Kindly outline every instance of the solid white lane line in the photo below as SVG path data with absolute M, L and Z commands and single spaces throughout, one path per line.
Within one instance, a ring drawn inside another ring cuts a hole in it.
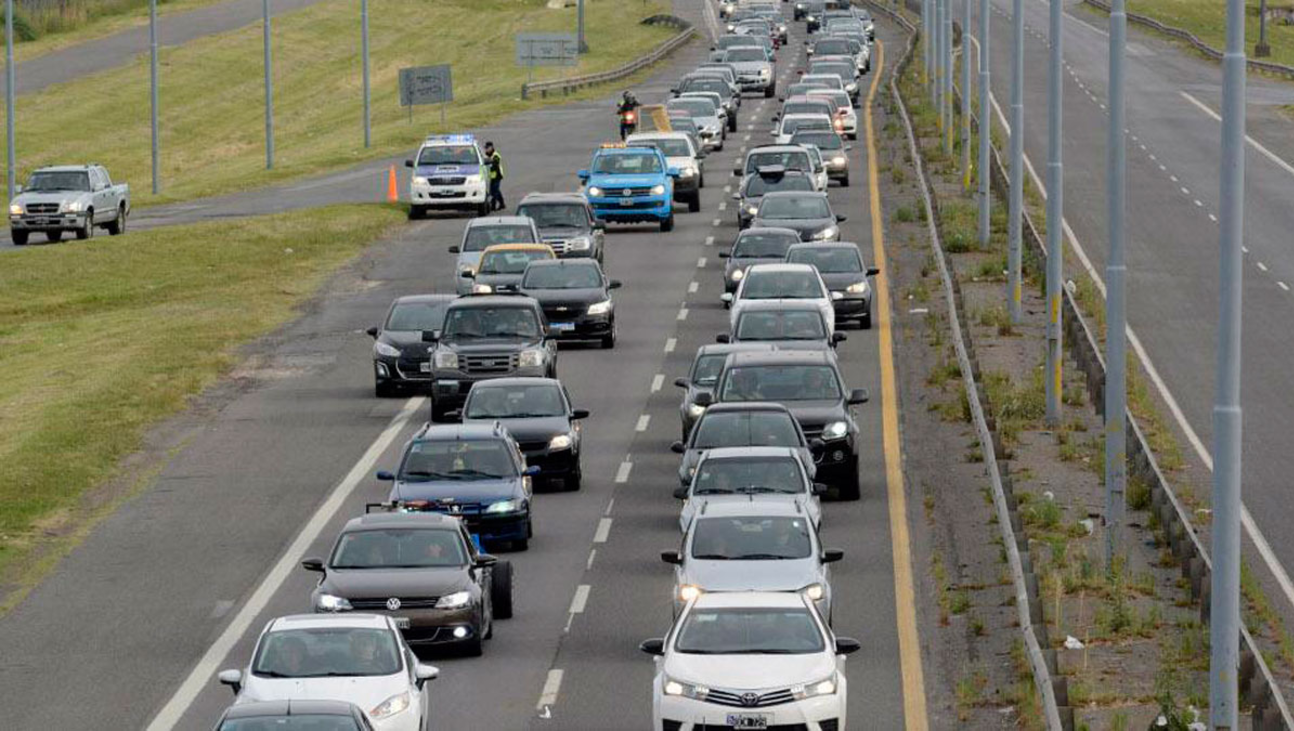
M 664 353 L 670 353 L 674 351 L 676 347 L 677 343 L 677 338 L 668 338 L 665 344 L 664 349 Z
M 654 393 L 660 391 L 663 385 L 665 377 L 664 374 L 655 374 L 652 381 L 650 390 Z
M 695 281 L 689 282 L 688 291 L 690 293 L 696 293 L 699 288 L 699 283 Z
M 591 588 L 589 584 L 582 584 L 577 587 L 569 609 L 569 613 L 574 614 L 579 614 L 585 611 L 586 606 Z
M 593 540 L 594 543 L 603 543 L 607 542 L 613 519 L 604 517 L 600 519 Z
M 627 459 L 620 464 L 615 477 L 615 482 L 622 484 L 627 482 L 633 465 L 633 463 Z
M 1256 265 L 1261 271 L 1266 272 L 1268 271 L 1268 267 L 1262 262 L 1260 261 L 1256 263 Z
M 679 309 L 677 317 L 677 321 L 684 321 L 687 319 L 689 310 L 685 307 Z
M 536 708 L 541 711 L 555 704 L 558 696 L 563 677 L 563 670 L 559 669 L 550 669 L 540 695 Z
M 304 526 L 235 616 L 202 656 L 181 685 L 147 726 L 148 731 L 160 731 L 174 727 L 201 691 L 207 687 L 214 672 L 226 662 L 226 657 L 291 573 L 295 572 L 299 562 L 327 525 L 362 481 L 372 473 L 373 466 L 426 401 L 425 396 L 409 399 Z
M 1294 176 L 1294 166 L 1278 156 L 1250 136 L 1245 135 L 1246 142 L 1261 154 L 1290 174 Z M 1185 91 L 1179 91 L 1179 94 L 1218 122 L 1222 121 L 1220 115 L 1195 97 Z

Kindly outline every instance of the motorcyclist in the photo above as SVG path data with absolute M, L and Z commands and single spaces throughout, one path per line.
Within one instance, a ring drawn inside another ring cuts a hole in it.
M 621 101 L 618 107 L 617 112 L 620 118 L 620 136 L 622 140 L 635 131 L 637 126 L 637 110 L 640 105 L 634 94 L 631 91 L 627 90 L 623 92 Z

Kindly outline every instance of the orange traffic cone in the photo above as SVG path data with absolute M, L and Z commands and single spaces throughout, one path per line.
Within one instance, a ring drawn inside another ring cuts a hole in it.
M 389 169 L 387 189 L 387 200 L 391 203 L 398 203 L 398 198 L 396 168 L 393 164 Z

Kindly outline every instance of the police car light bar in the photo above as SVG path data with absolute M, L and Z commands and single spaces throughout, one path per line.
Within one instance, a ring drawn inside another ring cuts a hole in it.
M 474 134 L 468 133 L 457 133 L 459 134 L 439 135 L 430 135 L 425 138 L 425 142 L 431 143 L 434 142 L 440 142 L 453 144 L 458 143 L 475 143 L 475 138 Z
M 603 142 L 600 147 L 602 149 L 624 149 L 628 148 L 628 144 L 621 142 Z

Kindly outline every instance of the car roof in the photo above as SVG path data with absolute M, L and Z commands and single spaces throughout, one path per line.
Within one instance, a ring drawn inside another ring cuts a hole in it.
M 749 312 L 775 311 L 780 312 L 798 312 L 807 311 L 818 312 L 819 310 L 816 300 L 749 300 L 744 302 L 739 312 L 739 316 Z
M 490 216 L 470 219 L 467 224 L 467 228 L 472 228 L 490 226 L 499 226 L 508 225 L 512 226 L 521 225 L 530 225 L 533 219 L 527 216 L 507 215 L 509 216 Z
M 705 500 L 703 507 L 696 516 L 695 522 L 707 519 L 742 516 L 751 517 L 807 517 L 803 507 L 798 500 L 788 500 L 782 495 L 770 498 L 764 495 L 753 494 L 746 500 L 726 500 L 712 502 Z
M 712 448 L 707 451 L 702 461 L 729 459 L 779 457 L 789 457 L 798 459 L 799 447 L 765 446 L 745 446 L 743 447 L 724 447 Z
M 415 434 L 412 441 L 422 442 L 437 441 L 459 441 L 491 440 L 501 438 L 507 435 L 507 430 L 497 422 L 484 422 L 452 424 L 438 424 L 428 423 Z
M 716 403 L 708 407 L 702 417 L 703 419 L 710 415 L 717 413 L 753 411 L 775 411 L 791 416 L 789 408 L 781 403 L 760 401 L 761 402 L 748 401 L 746 402 L 724 402 Z
M 266 631 L 279 631 L 299 629 L 340 628 L 368 628 L 385 629 L 389 628 L 388 617 L 381 615 L 349 612 L 340 614 L 301 614 L 281 616 L 272 620 Z
M 835 366 L 834 357 L 821 350 L 794 350 L 776 350 L 735 353 L 729 356 L 728 363 L 732 367 L 743 366 L 776 365 L 826 365 Z
M 828 197 L 826 192 L 822 191 L 772 191 L 764 195 L 764 200 L 783 198 L 808 198 L 806 197 L 820 198 L 826 200 Z
M 222 720 L 228 720 L 264 717 L 277 717 L 299 715 L 316 715 L 353 717 L 358 709 L 352 704 L 346 701 L 326 700 L 293 699 L 289 700 L 276 700 L 241 702 L 229 707 L 222 716 Z
M 393 301 L 393 304 L 422 303 L 431 303 L 436 304 L 453 301 L 458 298 L 456 294 L 419 294 L 417 295 L 406 295 L 398 297 Z
M 765 349 L 771 349 L 771 343 L 763 342 L 740 342 L 738 343 L 715 343 L 703 345 L 698 348 L 697 357 L 712 355 L 724 355 L 732 353 L 758 350 Z
M 524 205 L 534 203 L 577 203 L 583 206 L 587 206 L 587 200 L 582 193 L 573 191 L 567 192 L 532 192 L 525 195 L 518 205 Z
M 859 245 L 853 242 L 841 241 L 836 242 L 803 242 L 791 245 L 790 250 L 805 250 L 828 249 L 847 249 L 856 250 L 861 252 Z
M 523 307 L 534 309 L 539 307 L 538 301 L 530 297 L 517 295 L 476 295 L 468 297 L 458 297 L 450 305 L 451 310 L 467 307 L 498 307 L 502 306 Z
M 473 388 L 480 387 L 503 387 L 524 386 L 547 385 L 561 386 L 560 380 L 554 378 L 536 377 L 507 377 L 505 378 L 495 378 L 479 381 L 473 384 Z
M 392 528 L 455 529 L 459 526 L 459 519 L 448 515 L 434 512 L 376 512 L 350 519 L 342 530 L 343 533 L 372 530 L 384 530 Z
M 793 229 L 781 227 L 763 226 L 759 227 L 750 227 L 739 232 L 736 239 L 734 239 L 734 244 L 742 238 L 758 234 L 769 233 L 775 233 L 780 235 L 789 236 L 799 239 L 799 233 Z M 803 176 L 806 175 L 800 171 L 794 171 Z
M 91 167 L 98 166 L 94 164 L 85 164 L 83 165 L 67 165 L 51 166 L 38 168 L 35 172 L 85 172 Z
M 797 145 L 765 145 L 753 148 L 746 154 L 749 156 L 759 153 L 782 152 L 805 152 L 804 147 Z
M 780 592 L 751 591 L 747 592 L 705 592 L 694 600 L 692 605 L 694 609 L 701 608 L 806 608 L 807 604 L 800 592 Z

